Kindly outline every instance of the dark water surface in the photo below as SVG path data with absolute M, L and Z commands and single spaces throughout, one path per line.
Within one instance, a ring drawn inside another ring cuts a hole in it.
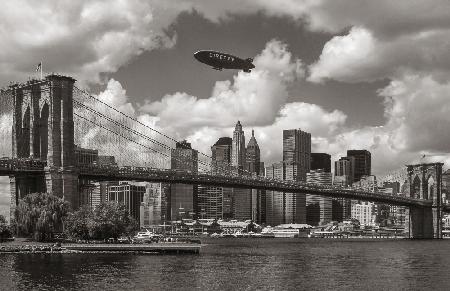
M 450 290 L 450 240 L 425 240 L 421 241 L 401 240 L 376 240 L 278 239 L 209 239 L 199 255 L 141 255 L 119 254 L 0 254 L 0 290 L 7 290 L 193 290 L 324 290 L 328 289 L 357 290 Z

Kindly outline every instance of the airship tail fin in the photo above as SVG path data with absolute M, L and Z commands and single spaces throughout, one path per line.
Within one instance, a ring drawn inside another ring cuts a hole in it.
M 253 58 L 247 58 L 246 61 L 252 63 L 253 62 Z

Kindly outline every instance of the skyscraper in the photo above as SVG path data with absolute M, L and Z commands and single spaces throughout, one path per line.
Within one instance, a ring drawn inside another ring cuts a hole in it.
M 260 149 L 258 144 L 254 135 L 254 130 L 252 130 L 252 136 L 250 139 L 246 149 L 246 160 L 245 169 L 248 174 L 256 175 L 260 175 L 260 168 L 261 164 L 260 159 Z M 261 211 L 261 203 L 264 203 L 260 200 L 264 198 L 263 192 L 262 190 L 252 189 L 251 192 L 251 201 L 250 199 L 251 207 L 251 219 L 258 222 L 260 218 L 259 212 Z
M 353 157 L 342 157 L 337 161 L 335 161 L 335 184 L 338 184 L 345 187 L 350 186 L 351 186 L 354 181 L 355 163 L 355 158 Z
M 246 153 L 244 132 L 239 120 L 233 133 L 232 154 L 232 160 L 233 166 L 238 168 L 240 170 L 247 170 L 247 165 L 251 165 L 256 168 L 256 158 L 259 166 L 259 148 L 253 135 L 249 143 L 249 148 L 250 152 L 248 157 Z M 233 188 L 233 206 L 234 218 L 240 220 L 245 220 L 252 219 L 252 189 L 245 189 Z M 251 173 L 240 171 L 240 173 L 246 175 Z
M 331 155 L 330 155 L 326 153 L 311 153 L 311 165 L 310 170 L 317 170 L 322 169 L 327 173 L 331 172 Z
M 198 211 L 197 207 L 198 189 L 197 185 L 177 184 L 171 184 L 170 196 L 168 208 L 171 210 L 167 214 L 167 219 L 176 220 L 193 216 L 196 216 Z M 197 151 L 192 149 L 190 143 L 184 141 L 176 144 L 176 149 L 172 149 L 171 154 L 171 169 L 183 170 L 198 173 L 198 155 Z
M 284 180 L 302 181 L 306 181 L 306 173 L 309 172 L 311 164 L 311 134 L 297 129 L 283 130 L 283 161 L 272 165 L 266 168 L 266 177 Z M 306 223 L 306 198 L 305 194 L 293 193 L 286 193 L 274 191 L 266 191 L 266 220 L 268 224 L 273 225 L 284 223 Z
M 293 129 L 289 130 L 283 130 L 283 162 L 287 162 L 294 163 L 298 165 L 298 175 L 297 179 L 300 181 L 306 181 L 306 173 L 309 172 L 311 164 L 311 134 L 303 131 L 299 129 Z
M 353 182 L 359 181 L 360 180 L 362 176 L 370 176 L 371 174 L 371 154 L 369 151 L 365 150 L 347 150 L 347 157 L 354 157 L 355 159 L 354 178 Z
M 275 225 L 287 223 L 306 223 L 306 197 L 304 194 L 280 192 L 276 191 L 266 191 L 266 223 L 270 225 Z M 266 177 L 282 180 L 297 180 L 299 167 L 296 163 L 290 162 L 278 162 L 266 168 Z
M 170 187 L 169 184 L 157 183 L 147 183 L 146 188 L 146 192 L 144 195 L 143 201 L 140 208 L 140 227 L 147 227 L 151 226 L 158 225 L 164 222 L 166 214 L 166 196 L 168 195 Z
M 233 133 L 232 145 L 232 149 L 231 162 L 232 166 L 237 168 L 236 169 L 240 171 L 245 168 L 244 167 L 246 155 L 245 154 L 245 136 L 240 121 L 238 121 L 235 127 L 235 129 Z
M 229 137 L 220 137 L 216 142 L 211 148 L 212 156 L 213 169 L 213 173 L 222 173 L 230 171 L 232 146 L 232 139 Z
M 332 197 L 325 197 L 314 195 L 306 194 L 306 218 L 307 224 L 314 225 L 322 224 L 330 222 L 332 219 Z M 316 170 L 311 170 L 307 175 L 307 182 L 316 184 L 325 185 L 332 185 L 332 176 L 331 172 L 327 172 L 322 169 L 318 169 Z
M 114 201 L 125 205 L 131 216 L 136 219 L 136 221 L 140 222 L 140 208 L 143 197 L 146 191 L 146 187 L 141 183 L 137 183 L 137 185 L 131 184 L 127 182 L 109 182 L 106 188 L 106 201 Z
M 334 178 L 333 185 L 345 187 L 351 186 L 354 180 L 355 162 L 355 157 L 342 157 L 337 161 L 335 161 L 335 174 Z M 351 200 L 343 198 L 333 198 L 333 204 L 332 211 L 333 221 L 341 221 L 351 216 Z
M 198 200 L 199 218 L 218 219 L 223 219 L 223 189 L 225 188 L 219 187 L 207 186 L 203 185 L 199 185 L 198 190 Z
M 260 149 L 258 144 L 254 135 L 254 130 L 252 130 L 252 135 L 246 148 L 246 157 L 245 170 L 251 174 L 256 173 L 254 174 L 259 175 L 260 169 Z
M 218 187 L 199 185 L 198 190 L 198 202 L 199 218 L 212 218 L 216 219 L 231 218 L 233 213 L 232 205 L 232 189 L 228 188 Z M 231 162 L 232 140 L 230 137 L 220 137 L 211 148 L 212 156 L 212 168 L 213 174 L 230 174 L 231 170 Z

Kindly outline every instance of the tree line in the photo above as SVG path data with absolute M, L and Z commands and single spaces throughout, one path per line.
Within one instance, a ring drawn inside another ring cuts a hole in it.
M 103 240 L 112 238 L 116 239 L 123 235 L 128 235 L 139 229 L 139 225 L 133 217 L 131 217 L 125 205 L 113 201 L 99 204 L 94 210 L 88 206 L 84 206 L 75 211 L 71 211 L 68 202 L 54 195 L 47 193 L 34 193 L 26 196 L 20 200 L 15 212 L 15 220 L 13 223 L 12 228 L 21 236 L 31 237 L 38 241 L 53 240 L 56 234 L 64 233 L 69 239 L 78 240 Z

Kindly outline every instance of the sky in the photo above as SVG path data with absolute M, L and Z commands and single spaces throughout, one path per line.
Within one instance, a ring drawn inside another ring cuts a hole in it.
M 345 154 L 347 149 L 368 149 L 372 154 L 373 173 L 378 175 L 410 163 L 426 161 L 444 161 L 448 168 L 450 136 L 450 2 L 446 1 L 294 0 L 221 1 L 217 0 L 132 0 L 57 1 L 5 0 L 0 15 L 0 87 L 12 81 L 24 81 L 36 76 L 35 67 L 42 60 L 44 73 L 53 72 L 75 76 L 79 86 L 99 95 L 104 100 L 179 140 L 186 139 L 201 151 L 210 154 L 210 147 L 220 136 L 231 136 L 236 121 L 241 120 L 248 140 L 253 128 L 264 160 L 268 164 L 281 160 L 282 129 L 299 128 L 312 134 L 312 151 L 330 153 L 334 161 Z M 216 71 L 194 59 L 192 54 L 199 49 L 214 49 L 234 54 L 243 58 L 254 57 L 255 69 L 250 73 L 233 70 Z M 7 213 L 9 202 L 9 181 L 3 177 L 0 181 L 0 214 Z M 3 121 L 0 127 L 9 127 Z

